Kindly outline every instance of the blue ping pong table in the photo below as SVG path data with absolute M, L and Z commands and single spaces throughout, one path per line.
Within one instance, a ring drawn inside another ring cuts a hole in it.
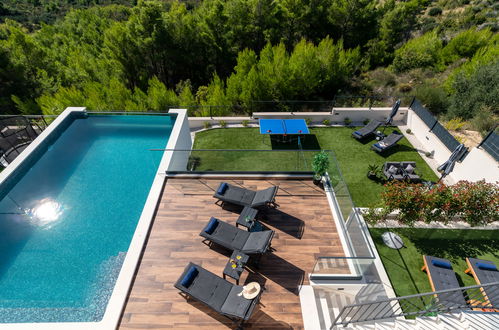
M 305 120 L 303 119 L 260 119 L 259 122 L 260 130 L 260 134 L 279 135 L 295 135 L 310 134 L 310 133 Z

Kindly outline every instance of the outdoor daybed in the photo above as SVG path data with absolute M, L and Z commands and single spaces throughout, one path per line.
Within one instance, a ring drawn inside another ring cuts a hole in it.
M 213 217 L 212 216 L 205 228 L 199 234 L 206 239 L 202 242 L 213 242 L 231 250 L 238 250 L 246 254 L 262 254 L 266 252 L 270 249 L 272 239 L 275 231 L 269 230 L 254 232 L 249 232 L 238 228 L 228 223 L 222 221 Z
M 275 198 L 278 190 L 278 186 L 273 186 L 263 190 L 255 191 L 232 185 L 225 182 L 221 182 L 213 197 L 218 199 L 217 203 L 221 201 L 243 206 L 248 206 L 254 208 L 269 206 L 277 207 L 278 206 L 275 202 Z
M 426 271 L 431 287 L 433 291 L 447 290 L 460 288 L 460 286 L 455 273 L 450 262 L 446 259 L 429 256 L 423 256 L 424 265 L 421 270 Z M 464 298 L 461 290 L 439 294 L 437 296 L 439 304 L 444 306 L 450 310 L 460 308 L 467 306 L 467 302 Z
M 490 283 L 499 282 L 499 271 L 496 265 L 492 262 L 487 260 L 472 258 L 465 258 L 468 265 L 468 269 L 464 272 L 472 275 L 478 285 L 482 285 Z M 498 285 L 493 287 L 486 287 L 481 289 L 483 295 L 486 300 L 490 305 L 495 306 L 499 306 L 499 289 Z
M 190 262 L 186 267 L 180 277 L 174 285 L 177 289 L 181 291 L 186 298 L 190 297 L 205 304 L 220 314 L 230 319 L 241 328 L 244 321 L 248 320 L 251 316 L 256 306 L 260 300 L 263 290 L 262 289 L 254 299 L 246 299 L 240 294 L 243 290 L 243 286 L 235 285 L 205 269 L 200 266 Z
M 403 138 L 403 135 L 399 133 L 393 132 L 393 133 L 389 135 L 382 140 L 372 145 L 371 149 L 379 153 L 383 152 L 393 147 L 398 144 L 396 143 L 399 141 Z
M 421 180 L 420 176 L 416 174 L 415 169 L 416 171 L 416 163 L 411 161 L 407 161 L 405 162 L 386 162 L 383 166 L 383 173 L 387 180 L 405 180 L 411 182 L 420 182 Z

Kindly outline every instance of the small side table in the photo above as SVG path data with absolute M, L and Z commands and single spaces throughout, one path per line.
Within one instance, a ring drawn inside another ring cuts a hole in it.
M 380 131 L 376 131 L 373 134 L 376 136 L 376 140 L 380 141 L 381 140 L 385 137 L 387 136 L 382 132 Z
M 255 225 L 256 221 L 256 217 L 258 213 L 258 210 L 247 206 L 245 206 L 241 212 L 236 222 L 236 228 L 240 225 L 247 228 L 248 232 Z
M 236 280 L 236 284 L 239 285 L 239 280 L 242 273 L 246 264 L 249 260 L 249 256 L 237 250 L 235 250 L 232 254 L 223 271 L 223 277 L 225 280 L 226 276 L 228 276 Z M 231 260 L 235 260 L 237 266 L 234 269 L 232 266 Z M 237 258 L 239 255 L 240 259 Z

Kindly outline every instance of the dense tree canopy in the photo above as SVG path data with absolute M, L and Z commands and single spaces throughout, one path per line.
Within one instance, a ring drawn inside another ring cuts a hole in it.
M 472 118 L 475 110 L 467 107 L 464 114 L 455 109 L 486 86 L 479 82 L 495 72 L 493 60 L 498 53 L 498 36 L 487 6 L 459 3 L 454 0 L 439 0 L 433 3 L 426 0 L 394 1 L 362 0 L 206 0 L 198 2 L 113 0 L 103 1 L 84 1 L 58 0 L 62 7 L 49 19 L 36 21 L 32 15 L 22 11 L 18 0 L 7 0 L 0 9 L 0 60 L 0 110 L 4 113 L 57 113 L 71 105 L 85 106 L 95 110 L 165 110 L 169 106 L 231 106 L 238 109 L 248 107 L 253 101 L 302 100 L 317 100 L 330 99 L 339 92 L 370 94 L 375 93 L 420 95 L 427 104 L 434 105 L 435 112 Z M 497 110 L 492 90 L 481 104 Z M 458 6 L 464 6 L 462 20 L 449 22 Z M 48 2 L 41 0 L 36 10 L 50 12 Z M 221 116 L 228 107 L 214 107 Z M 4 18 L 20 16 L 18 22 Z M 475 6 L 476 11 L 468 13 L 469 6 Z M 45 21 L 51 24 L 35 25 Z

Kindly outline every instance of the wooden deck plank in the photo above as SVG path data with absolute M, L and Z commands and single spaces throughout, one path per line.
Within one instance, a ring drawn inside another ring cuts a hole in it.
M 185 300 L 172 285 L 190 260 L 217 274 L 221 274 L 230 252 L 219 248 L 212 249 L 203 244 L 199 233 L 212 215 L 235 225 L 238 209 L 233 207 L 223 208 L 214 204 L 213 192 L 218 186 L 220 180 L 200 179 L 169 179 L 164 188 L 151 232 L 120 323 L 120 329 L 232 329 L 232 323 L 198 302 Z M 344 254 L 324 191 L 307 180 L 227 180 L 232 184 L 240 185 L 250 189 L 262 189 L 277 183 L 280 188 L 276 199 L 280 208 L 267 210 L 259 217 L 265 226 L 276 231 L 272 246 L 275 250 L 262 258 L 259 268 L 243 274 L 241 284 L 255 281 L 265 285 L 266 289 L 262 296 L 261 303 L 245 327 L 253 329 L 303 329 L 298 289 L 301 284 L 308 284 L 308 277 L 318 256 L 343 256 Z

